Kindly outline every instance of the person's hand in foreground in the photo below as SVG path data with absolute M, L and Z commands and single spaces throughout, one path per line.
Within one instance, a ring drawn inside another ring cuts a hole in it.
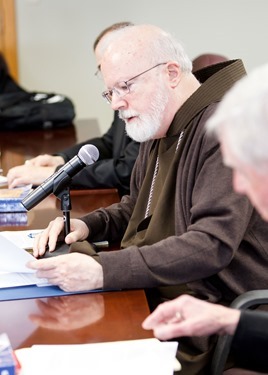
M 90 256 L 74 252 L 71 253 L 54 257 L 32 261 L 27 263 L 28 267 L 37 271 L 36 273 L 37 277 L 46 278 L 50 284 L 57 285 L 66 292 L 75 291 L 80 291 L 92 289 L 98 289 L 103 287 L 103 273 L 102 266 Z M 57 240 L 62 231 L 64 226 L 64 222 L 62 217 L 59 217 L 52 221 L 51 221 L 47 228 L 35 238 L 33 248 L 33 255 L 36 257 L 43 255 L 46 250 L 46 246 L 48 245 L 50 251 L 55 251 Z M 65 243 L 70 244 L 77 241 L 86 239 L 89 234 L 89 230 L 85 223 L 78 219 L 70 219 L 70 227 L 71 231 L 65 238 Z
M 35 237 L 33 247 L 33 255 L 36 257 L 42 256 L 47 249 L 51 252 L 55 250 L 57 245 L 58 237 L 62 234 L 64 226 L 64 222 L 63 217 L 58 217 L 49 223 L 48 227 L 37 236 Z M 64 240 L 66 244 L 70 244 L 74 242 L 87 239 L 89 235 L 89 230 L 85 223 L 81 220 L 77 219 L 70 219 L 70 233 L 66 236 Z
M 31 159 L 26 160 L 25 164 L 27 164 L 33 166 L 52 166 L 56 168 L 57 166 L 65 164 L 63 157 L 59 156 L 55 156 L 47 154 L 43 154 L 41 155 L 40 155 Z
M 89 255 L 74 252 L 68 254 L 60 255 L 49 258 L 36 260 L 28 262 L 27 266 L 32 269 L 37 271 L 35 276 L 47 279 L 50 284 L 59 286 L 63 290 L 67 292 L 91 290 L 94 289 L 99 289 L 103 287 L 103 273 L 102 266 Z
M 240 311 L 197 299 L 188 295 L 183 295 L 173 300 L 159 305 L 153 313 L 146 318 L 142 324 L 143 329 L 152 329 L 156 338 L 163 340 L 184 336 L 204 336 L 214 334 L 228 334 L 233 335 L 236 329 L 240 316 Z
M 14 188 L 23 185 L 31 184 L 37 186 L 44 182 L 44 180 L 51 176 L 55 171 L 56 167 L 65 163 L 63 158 L 59 156 L 45 155 L 41 155 L 31 159 L 27 160 L 24 165 L 17 166 L 10 169 L 7 174 L 8 188 Z

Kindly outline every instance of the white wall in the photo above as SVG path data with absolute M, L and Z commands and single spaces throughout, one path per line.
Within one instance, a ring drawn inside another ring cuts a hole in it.
M 96 68 L 92 46 L 94 40 L 100 31 L 115 22 L 124 21 L 131 21 L 135 23 L 150 23 L 160 26 L 178 37 L 183 43 L 191 59 L 204 52 L 212 52 L 222 54 L 234 58 L 242 58 L 248 71 L 255 67 L 268 61 L 268 51 L 267 47 L 268 33 L 268 0 L 262 0 L 139 0 L 22 0 L 16 0 L 19 70 L 20 82 L 27 90 L 36 90 L 53 91 L 67 95 L 72 99 L 76 106 L 77 118 L 89 118 L 98 119 L 102 133 L 111 125 L 112 112 L 108 105 L 102 99 L 100 94 L 103 88 L 102 83 L 94 75 Z

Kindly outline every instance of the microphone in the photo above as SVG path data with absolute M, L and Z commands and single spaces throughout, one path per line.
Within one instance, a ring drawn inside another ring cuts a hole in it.
M 93 145 L 84 145 L 79 149 L 78 155 L 74 156 L 71 160 L 62 166 L 61 168 L 48 178 L 32 192 L 27 195 L 22 201 L 22 204 L 28 211 L 34 207 L 49 195 L 52 193 L 56 194 L 60 192 L 68 186 L 71 182 L 71 178 L 84 168 L 85 166 L 93 164 L 99 157 L 99 152 L 97 148 Z

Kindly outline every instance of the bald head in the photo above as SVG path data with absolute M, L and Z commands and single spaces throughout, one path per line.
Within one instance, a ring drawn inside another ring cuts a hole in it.
M 180 43 L 169 34 L 157 26 L 146 24 L 148 25 L 135 25 L 113 32 L 110 37 L 109 44 L 103 56 L 102 67 L 102 71 L 105 71 L 108 62 L 110 68 L 116 69 L 116 66 L 120 71 L 122 66 L 121 62 L 123 61 L 127 66 L 134 62 L 135 65 L 143 68 L 148 67 L 151 65 L 168 61 L 176 61 L 180 66 L 182 71 L 190 72 L 192 67 L 191 61 L 185 53 Z
M 136 25 L 131 27 L 127 30 L 119 30 L 114 33 L 113 34 L 110 39 L 110 44 L 107 49 L 104 57 L 108 60 L 112 61 L 123 57 L 127 58 L 128 56 L 132 58 L 142 54 L 144 55 L 144 51 L 149 52 L 147 48 L 148 46 L 152 45 L 153 41 L 160 35 L 162 34 L 162 30 L 157 27 L 150 25 Z

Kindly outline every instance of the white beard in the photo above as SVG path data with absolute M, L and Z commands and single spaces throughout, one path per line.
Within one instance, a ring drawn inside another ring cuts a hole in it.
M 141 115 L 134 111 L 128 110 L 119 110 L 119 117 L 126 121 L 126 131 L 129 137 L 138 142 L 144 142 L 148 140 L 153 139 L 156 135 L 161 127 L 163 117 L 165 108 L 168 101 L 168 97 L 164 91 L 163 87 L 162 85 L 157 92 L 156 96 L 151 100 L 147 113 L 143 115 Z M 129 123 L 125 120 L 131 117 L 136 117 L 136 119 L 131 121 L 131 123 Z

